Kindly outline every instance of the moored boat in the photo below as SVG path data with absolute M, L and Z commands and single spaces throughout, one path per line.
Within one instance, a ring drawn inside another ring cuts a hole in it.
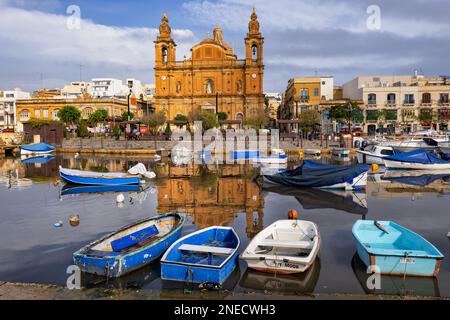
M 253 162 L 255 162 L 263 164 L 287 164 L 288 160 L 288 157 L 283 150 L 272 150 L 272 154 L 273 155 L 264 157 L 265 156 L 260 156 L 256 158 L 253 158 Z
M 357 158 L 359 163 L 384 165 L 384 157 L 391 156 L 399 153 L 391 147 L 378 145 L 371 145 L 365 149 L 357 150 Z
M 443 153 L 439 153 L 430 151 L 423 149 L 419 149 L 407 152 L 383 158 L 386 168 L 391 169 L 397 169 L 420 170 L 450 170 L 450 155 Z
M 126 173 L 114 172 L 106 173 L 76 170 L 59 167 L 59 170 L 61 178 L 70 183 L 84 185 L 92 185 L 102 186 L 110 185 L 108 186 L 130 185 L 139 184 L 143 182 L 142 178 L 146 178 L 150 179 L 155 178 L 156 175 L 152 172 L 148 172 L 143 164 L 138 164 Z
M 138 192 L 142 190 L 141 186 L 137 185 L 130 185 L 108 186 L 101 186 L 79 185 L 65 184 L 61 191 L 61 196 L 76 195 L 81 195 L 104 194 L 114 193 L 133 192 Z
M 45 154 L 41 155 L 35 155 L 21 156 L 21 162 L 25 164 L 45 164 L 55 159 L 55 156 L 54 156 L 50 154 Z
M 390 221 L 379 221 L 359 220 L 354 225 L 352 231 L 355 240 L 358 255 L 367 267 L 372 266 L 378 267 L 381 274 L 405 276 L 411 276 L 434 277 L 438 275 L 441 263 L 444 257 L 442 253 L 433 245 L 421 236 L 408 229 Z
M 25 146 L 20 146 L 21 155 L 39 155 L 52 153 L 55 149 L 55 147 L 45 143 L 40 143 L 36 144 L 33 144 Z
M 202 283 L 206 282 L 219 283 L 223 283 L 237 266 L 238 258 L 238 249 L 240 244 L 240 240 L 234 229 L 227 227 L 212 227 L 195 232 L 184 237 L 173 243 L 161 259 L 161 277 L 163 280 L 180 281 L 191 283 Z
M 118 231 L 109 234 L 74 253 L 74 263 L 84 272 L 90 273 L 111 278 L 119 277 L 131 272 L 151 263 L 161 256 L 173 242 L 179 239 L 186 218 L 186 214 L 170 213 L 165 215 L 153 217 L 122 228 Z
M 367 179 L 369 168 L 367 165 L 339 166 L 328 165 L 316 162 L 305 160 L 303 164 L 294 170 L 287 170 L 271 175 L 264 175 L 264 183 L 268 185 L 275 184 L 293 187 L 304 187 L 328 189 L 332 189 L 359 190 L 367 185 Z
M 312 222 L 300 220 L 281 220 L 274 223 L 256 235 L 240 257 L 247 262 L 249 268 L 264 272 L 273 273 L 288 274 L 301 273 L 306 271 L 314 262 L 319 252 L 321 243 L 320 233 L 316 224 Z

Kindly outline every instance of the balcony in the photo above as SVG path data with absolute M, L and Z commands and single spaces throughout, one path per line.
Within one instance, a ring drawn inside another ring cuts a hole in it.
M 430 100 L 424 99 L 426 100 L 422 100 L 421 102 L 421 106 L 432 106 L 432 101 Z
M 415 106 L 415 100 L 406 100 L 404 101 L 403 102 L 403 106 Z
M 372 106 L 376 106 L 377 105 L 377 101 L 375 100 L 368 100 L 367 105 Z
M 386 106 L 391 107 L 396 107 L 397 103 L 396 104 L 396 100 L 387 100 L 386 105 Z
M 438 104 L 440 105 L 438 106 L 450 106 L 450 101 L 448 100 L 439 100 Z

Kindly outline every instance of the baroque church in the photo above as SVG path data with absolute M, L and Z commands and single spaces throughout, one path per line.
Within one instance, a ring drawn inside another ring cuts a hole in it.
M 194 110 L 211 110 L 211 112 L 224 112 L 228 114 L 228 120 L 238 120 L 242 122 L 245 118 L 255 116 L 264 111 L 263 76 L 264 76 L 263 51 L 264 39 L 260 31 L 260 24 L 255 10 L 253 10 L 248 27 L 248 31 L 245 41 L 246 60 L 239 60 L 232 47 L 224 40 L 221 28 L 217 26 L 212 34 L 191 49 L 191 57 L 177 62 L 176 55 L 176 44 L 172 38 L 171 29 L 167 15 L 163 15 L 158 37 L 155 42 L 155 83 L 156 87 L 155 104 L 156 111 L 164 111 L 168 120 L 172 120 L 178 115 L 188 116 Z

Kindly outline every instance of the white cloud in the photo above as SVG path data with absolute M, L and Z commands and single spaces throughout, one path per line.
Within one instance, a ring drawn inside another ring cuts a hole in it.
M 84 64 L 85 72 L 93 76 L 113 76 L 122 78 L 133 77 L 146 82 L 153 81 L 154 49 L 154 42 L 159 30 L 155 28 L 123 28 L 100 25 L 88 20 L 82 20 L 80 30 L 70 30 L 67 26 L 67 16 L 46 13 L 7 6 L 4 1 L 0 0 L 0 42 L 2 46 L 0 53 L 0 69 L 2 69 L 1 81 L 11 87 L 18 86 L 37 86 L 39 81 L 35 74 L 44 72 L 47 86 L 60 86 L 69 81 L 78 80 L 70 77 L 78 74 L 77 64 Z M 188 53 L 196 39 L 191 30 L 173 30 L 173 35 L 178 44 L 178 57 Z M 12 77 L 17 84 L 7 81 L 7 77 Z M 12 60 L 16 65 L 16 70 L 11 64 Z M 34 78 L 34 83 L 29 79 Z

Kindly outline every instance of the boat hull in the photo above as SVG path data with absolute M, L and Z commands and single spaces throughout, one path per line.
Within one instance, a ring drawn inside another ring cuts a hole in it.
M 76 265 L 84 272 L 110 278 L 118 278 L 143 267 L 155 261 L 164 254 L 164 253 L 174 242 L 180 238 L 185 218 L 181 217 L 182 220 L 175 230 L 166 235 L 158 241 L 140 249 L 127 254 L 121 254 L 116 256 L 98 257 L 94 257 L 90 256 L 84 252 L 113 235 L 117 233 L 117 232 L 112 233 L 76 252 L 73 257 L 75 266 Z M 161 219 L 170 215 L 169 213 L 168 215 L 156 217 L 148 220 L 156 220 Z M 128 226 L 121 229 L 124 230 L 132 226 Z
M 445 163 L 425 164 L 419 163 L 405 162 L 389 160 L 385 159 L 384 162 L 385 166 L 389 169 L 418 170 L 449 170 L 450 168 L 450 163 Z
M 104 186 L 110 186 L 131 185 L 135 185 L 141 183 L 141 177 L 135 177 L 113 178 L 89 177 L 83 177 L 70 175 L 60 172 L 61 178 L 68 182 L 75 184 L 81 185 Z
M 359 163 L 374 164 L 384 165 L 384 161 L 382 156 L 378 156 L 371 154 L 367 152 L 358 150 L 357 153 L 357 158 Z
M 52 153 L 55 149 L 56 148 L 52 146 L 44 143 L 39 143 L 41 144 L 34 144 L 20 147 L 21 155 L 43 155 Z

